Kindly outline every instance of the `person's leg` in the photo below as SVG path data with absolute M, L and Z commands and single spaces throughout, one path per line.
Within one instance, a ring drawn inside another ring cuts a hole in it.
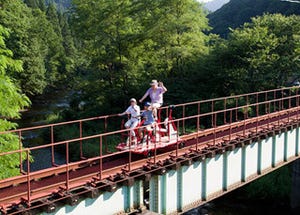
M 157 103 L 152 103 L 151 107 L 152 107 L 153 114 L 156 121 L 158 118 L 157 113 L 157 109 L 161 107 L 161 104 Z
M 124 123 L 125 128 L 130 128 L 131 127 L 132 121 L 130 118 L 125 124 Z
M 138 120 L 134 120 L 134 122 L 133 120 L 130 126 L 131 130 L 130 130 L 132 137 L 135 137 L 136 135 L 134 131 L 134 130 L 137 126 L 138 124 Z
M 124 124 L 126 125 L 124 125 L 126 129 L 131 128 L 132 122 L 132 120 L 130 119 Z M 126 142 L 126 145 L 129 146 L 131 136 L 132 136 L 131 130 L 130 129 L 129 135 Z

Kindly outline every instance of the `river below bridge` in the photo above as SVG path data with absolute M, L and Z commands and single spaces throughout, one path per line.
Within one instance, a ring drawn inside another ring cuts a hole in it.
M 57 114 L 59 112 L 64 110 L 69 107 L 70 99 L 73 93 L 72 91 L 55 90 L 50 93 L 46 95 L 37 96 L 31 100 L 32 104 L 30 108 L 22 113 L 22 119 L 17 121 L 20 128 L 31 127 L 36 126 L 43 125 L 48 123 L 47 119 L 49 116 Z M 35 171 L 51 167 L 52 166 L 51 151 L 51 147 L 47 148 L 44 148 L 37 150 L 32 151 L 31 154 L 34 160 L 30 166 L 31 171 Z M 42 134 L 32 131 L 23 133 L 23 143 L 24 147 L 40 145 L 45 144 L 40 136 Z M 65 164 L 65 156 L 55 152 L 55 164 Z M 24 162 L 24 169 L 27 170 L 27 164 L 28 163 Z
M 289 200 L 281 201 L 275 195 L 272 200 L 256 199 L 248 199 L 244 192 L 239 189 L 224 196 L 201 207 L 197 208 L 185 213 L 187 215 L 261 215 L 287 215 L 291 214 L 289 204 Z M 20 127 L 28 127 L 35 126 L 47 123 L 47 116 L 64 110 L 69 107 L 69 102 L 73 92 L 58 90 L 49 94 L 37 97 L 32 100 L 32 105 L 29 110 L 22 113 L 22 120 L 18 121 Z M 31 165 L 31 170 L 34 171 L 46 168 L 51 166 L 51 149 L 49 148 L 34 151 L 32 154 L 34 161 Z M 32 145 L 32 141 L 35 145 L 39 144 L 43 144 L 42 139 L 38 137 L 38 134 L 31 132 L 25 134 L 24 139 L 24 145 L 28 146 Z M 56 152 L 55 157 L 55 161 L 57 164 L 61 164 L 65 163 L 65 157 Z M 26 169 L 26 164 L 24 168 Z

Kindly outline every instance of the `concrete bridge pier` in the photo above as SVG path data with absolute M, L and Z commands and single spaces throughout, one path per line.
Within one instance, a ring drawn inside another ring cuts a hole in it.
M 143 181 L 135 181 L 132 185 L 128 186 L 122 186 L 117 189 L 110 192 L 105 192 L 99 193 L 99 196 L 92 198 L 81 199 L 77 205 L 66 205 L 57 209 L 54 212 L 50 213 L 43 212 L 42 215 L 69 215 L 88 214 L 92 215 L 96 213 L 103 214 L 124 214 L 129 213 L 138 209 L 143 208 Z
M 149 210 L 159 214 L 176 214 L 181 211 L 186 211 L 187 209 L 191 209 L 198 206 L 191 203 L 201 200 L 202 190 L 202 162 L 196 162 L 189 166 L 187 165 L 178 166 L 178 170 L 173 170 L 167 171 L 163 174 L 159 175 L 153 175 L 150 180 L 149 186 L 150 192 L 150 199 Z M 191 186 L 182 186 L 187 184 Z

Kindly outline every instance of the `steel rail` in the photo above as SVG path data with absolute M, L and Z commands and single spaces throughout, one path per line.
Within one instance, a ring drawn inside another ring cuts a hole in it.
M 246 96 L 259 95 L 267 93 L 277 92 L 281 92 L 284 90 L 298 90 L 300 87 L 294 86 L 296 87 L 285 87 L 277 89 L 268 90 L 243 94 L 217 98 L 209 99 L 198 101 L 191 102 L 174 105 L 175 107 L 179 107 L 197 104 L 201 104 L 203 103 L 219 101 L 227 99 L 241 98 Z M 106 119 L 119 116 L 117 115 L 119 114 L 112 114 L 110 115 L 100 116 L 81 119 L 70 121 L 56 123 L 45 125 L 37 126 L 33 127 L 23 128 L 6 131 L 1 131 L 0 134 L 13 133 L 14 133 L 39 129 L 46 128 L 65 125 L 83 122 L 95 120 Z M 169 108 L 165 106 L 165 107 L 160 108 L 163 109 L 161 110 Z
M 130 131 L 130 129 L 124 129 L 116 131 L 103 133 L 95 135 L 88 136 L 80 138 L 71 139 L 43 145 L 39 146 L 30 147 L 25 149 L 14 150 L 14 151 L 0 153 L 0 157 L 1 156 L 17 153 L 20 153 L 26 151 L 26 149 L 32 150 L 36 150 L 53 146 L 57 146 L 62 145 L 68 143 L 78 142 L 80 141 L 89 140 L 101 137 L 106 137 L 112 135 L 119 134 Z M 199 117 L 211 116 L 212 115 L 242 109 L 265 104 L 269 104 L 271 102 L 281 101 L 288 100 L 292 98 L 299 98 L 300 96 L 300 95 L 294 95 L 296 96 L 287 97 L 283 99 L 277 99 L 261 102 L 248 105 L 245 105 L 237 107 L 229 108 L 229 109 L 210 112 L 197 115 L 190 116 L 182 118 L 170 120 L 170 123 L 174 122 L 181 122 L 187 120 L 196 119 Z M 165 123 L 163 122 L 159 123 L 158 124 L 158 125 L 162 125 Z M 141 126 L 141 128 L 146 128 L 146 126 Z
M 96 176 L 94 175 L 98 173 L 96 172 L 97 173 L 92 173 L 88 175 L 83 176 L 76 179 L 71 179 L 70 178 L 69 183 L 71 183 L 74 181 L 75 181 L 74 183 L 82 180 L 86 178 L 86 177 L 89 178 L 92 176 Z M 58 189 L 61 187 L 57 187 L 58 185 L 59 184 L 60 186 L 65 184 L 65 181 L 63 181 L 63 182 L 57 184 L 51 185 L 49 185 L 46 189 L 47 190 L 51 188 L 53 190 L 55 186 L 56 188 L 54 189 Z M 113 169 L 119 170 L 119 171 L 121 170 L 123 165 L 115 167 L 114 167 L 111 169 L 106 170 L 105 172 L 108 171 L 109 173 L 107 176 L 111 174 Z M 24 195 L 24 191 L 23 193 L 17 194 L 16 195 L 16 196 L 11 197 L 7 197 L 8 199 L 11 198 L 16 198 L 17 196 L 19 197 Z M 159 160 L 160 156 L 169 156 L 170 153 L 169 152 L 158 156 L 156 159 Z M 136 162 L 137 163 L 146 163 L 144 162 L 149 160 L 148 159 L 144 159 Z M 32 189 L 33 190 L 29 190 L 31 191 L 26 193 L 30 193 L 30 195 L 39 191 L 35 190 Z M 39 189 L 42 190 L 43 192 L 46 190 L 43 188 Z M 283 111 L 287 113 L 290 110 L 287 110 Z M 0 199 L 1 202 L 5 200 L 6 199 Z M 95 158 L 95 160 L 99 160 L 99 158 Z M 178 157 L 181 154 L 177 154 Z M 85 181 L 84 181 L 83 184 L 87 182 Z M 297 114 L 299 112 L 298 110 Z M 184 151 L 184 149 L 181 150 Z M 34 196 L 30 197 L 33 198 L 33 197 Z M 253 127 L 255 127 L 254 125 Z M 134 162 L 133 164 L 135 164 Z M 116 171 L 115 173 L 117 173 Z M 174 150 L 173 151 L 174 153 Z M 78 186 L 78 183 L 77 184 Z
M 177 119 L 170 120 L 170 123 L 174 122 L 180 122 L 191 119 L 196 119 L 199 117 L 211 116 L 212 115 L 241 109 L 266 104 L 273 102 L 288 100 L 294 98 L 300 98 L 300 95 L 296 95 L 288 97 L 270 100 L 262 102 L 246 105 L 230 108 L 225 110 L 221 110 L 205 113 L 195 115 Z M 80 138 L 76 138 L 68 140 L 65 140 L 53 143 L 46 144 L 39 146 L 29 147 L 28 149 L 32 150 L 36 150 L 53 146 L 57 146 L 62 145 L 67 143 L 78 142 L 97 138 L 102 137 L 106 137 L 112 135 L 119 134 L 130 131 L 130 129 L 121 129 L 121 130 L 103 133 L 84 137 Z M 7 155 L 15 153 L 20 153 L 25 151 L 25 149 L 18 149 L 20 150 L 15 150 L 13 151 L 0 153 L 0 157 L 1 156 Z M 159 125 L 163 125 L 164 123 L 165 122 L 161 122 L 157 124 Z M 139 128 L 145 128 L 148 126 L 142 126 Z
M 32 194 L 36 192 L 44 192 L 46 188 L 55 189 L 51 185 L 39 188 L 40 190 L 31 187 L 35 184 L 31 181 L 44 178 L 40 176 L 50 177 L 48 173 L 61 174 L 65 174 L 65 180 L 58 184 L 63 185 L 67 191 L 71 189 L 75 183 L 76 187 L 84 177 L 76 176 L 74 179 L 71 170 L 79 170 L 87 168 L 80 166 L 88 164 L 93 166 L 95 162 L 99 164 L 97 171 L 86 175 L 88 176 L 97 174 L 98 179 L 101 180 L 106 177 L 106 171 L 120 168 L 119 164 L 109 168 L 105 166 L 108 162 L 104 160 L 115 156 L 127 154 L 129 157 L 124 159 L 122 166 L 125 164 L 130 172 L 138 161 L 132 160 L 132 152 L 130 149 L 126 151 L 109 154 L 103 154 L 103 142 L 106 142 L 106 137 L 130 131 L 130 129 L 123 129 L 118 131 L 106 132 L 100 134 L 82 137 L 82 122 L 97 119 L 105 119 L 105 131 L 107 131 L 107 119 L 111 116 L 117 115 L 106 115 L 108 116 L 97 117 L 74 121 L 63 123 L 65 122 L 50 125 L 40 126 L 33 128 L 24 128 L 29 130 L 33 129 L 51 127 L 51 143 L 40 146 L 31 147 L 23 149 L 21 139 L 22 129 L 5 132 L 7 133 L 18 132 L 20 140 L 20 149 L 13 151 L 0 153 L 0 157 L 18 153 L 20 156 L 20 170 L 23 171 L 22 162 L 22 153 L 26 154 L 28 168 L 24 175 L 11 178 L 0 181 L 0 192 L 6 186 L 13 185 L 17 183 L 26 184 L 27 188 L 26 194 L 21 198 L 26 199 L 29 205 L 34 196 Z M 197 139 L 196 143 L 191 144 L 197 149 L 200 143 L 202 149 L 204 145 L 209 146 L 211 141 L 213 146 L 223 140 L 226 135 L 230 140 L 238 134 L 245 136 L 249 130 L 255 128 L 257 133 L 262 126 L 261 123 L 265 123 L 269 129 L 274 123 L 278 126 L 285 123 L 291 120 L 299 120 L 299 99 L 298 88 L 292 87 L 285 88 L 259 92 L 220 98 L 182 104 L 183 106 L 182 118 L 170 120 L 168 123 L 177 124 L 177 141 L 179 137 L 180 121 L 182 124 L 182 133 L 185 134 L 185 122 L 188 120 L 197 120 L 197 131 L 191 134 L 180 136 L 187 141 L 192 141 L 193 137 Z M 59 145 L 65 145 L 66 151 L 66 163 L 55 167 L 33 172 L 30 171 L 29 155 L 31 151 L 45 148 L 52 147 L 52 158 L 53 160 L 54 147 Z M 82 153 L 79 161 L 73 162 L 69 162 L 69 144 L 76 142 L 80 142 L 80 147 L 82 151 L 82 141 L 99 139 L 100 151 L 100 156 L 87 159 L 82 159 Z M 80 138 L 71 139 L 58 142 L 54 142 L 53 131 L 54 126 L 75 123 L 80 123 Z M 200 119 L 211 115 L 211 127 L 200 132 Z M 186 116 L 185 111 L 187 105 L 194 105 L 195 103 L 198 115 Z M 201 113 L 201 105 L 206 102 L 211 102 L 211 112 Z M 222 110 L 215 110 L 215 102 L 224 100 L 224 105 Z M 235 107 L 228 108 L 226 104 L 229 99 L 235 99 L 236 103 Z M 156 163 L 161 154 L 157 154 L 156 142 L 155 145 L 155 152 L 152 160 Z M 256 112 L 254 116 L 249 118 L 248 112 L 251 107 L 255 107 Z M 176 143 L 176 149 L 172 151 L 178 157 L 182 150 Z M 217 125 L 217 120 L 219 115 L 224 113 L 222 125 Z M 246 96 L 246 105 L 239 105 L 238 99 Z M 243 110 L 243 121 L 238 121 L 238 110 Z M 199 142 L 199 138 L 206 136 L 211 136 L 206 142 Z M 265 114 L 259 116 L 259 109 L 262 105 L 265 110 Z M 226 124 L 226 114 L 230 113 L 230 124 Z M 255 95 L 256 100 L 252 104 L 249 96 Z M 284 90 L 290 89 L 288 96 L 284 97 Z M 264 95 L 264 101 L 259 102 L 259 95 Z M 269 99 L 268 94 L 273 92 L 273 99 Z M 291 89 L 296 89 L 296 95 L 292 95 Z M 276 97 L 277 92 L 281 92 L 281 97 Z M 284 110 L 285 106 L 285 102 L 287 102 L 288 109 Z M 220 135 L 223 131 L 224 136 L 220 138 Z M 236 115 L 233 121 L 233 111 Z M 273 111 L 271 111 L 271 104 L 273 104 Z M 11 198 L 18 198 L 12 194 Z M 143 163 L 146 159 L 140 159 Z M 165 112 L 168 113 L 168 108 Z

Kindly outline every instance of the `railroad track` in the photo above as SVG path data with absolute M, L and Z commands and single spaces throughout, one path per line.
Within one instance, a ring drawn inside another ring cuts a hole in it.
M 214 149 L 220 148 L 224 149 L 230 142 L 253 136 L 261 132 L 268 132 L 286 125 L 289 123 L 298 123 L 298 115 L 300 111 L 299 107 L 289 109 L 277 112 L 223 125 L 217 127 L 182 135 L 181 139 L 185 141 L 185 147 L 181 149 L 177 147 L 160 151 L 150 158 L 134 155 L 129 152 L 120 152 L 109 155 L 89 159 L 43 170 L 34 172 L 29 175 L 23 175 L 0 181 L 0 205 L 4 214 L 17 204 L 26 204 L 30 198 L 31 205 L 27 205 L 28 209 L 34 207 L 36 202 L 42 202 L 38 205 L 48 204 L 46 199 L 56 197 L 55 201 L 69 197 L 73 193 L 78 193 L 76 190 L 84 193 L 87 190 L 94 187 L 102 187 L 109 190 L 115 189 L 116 183 L 120 181 L 126 183 L 130 183 L 130 178 L 135 177 L 145 177 L 149 173 L 159 170 L 161 166 L 167 162 L 169 166 L 173 166 L 178 162 L 185 160 L 185 158 L 193 158 L 194 155 L 208 153 Z

